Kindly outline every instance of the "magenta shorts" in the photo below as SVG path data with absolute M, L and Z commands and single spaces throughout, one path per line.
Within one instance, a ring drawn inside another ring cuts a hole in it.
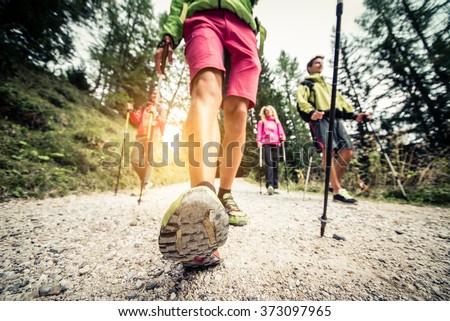
M 236 96 L 245 98 L 250 101 L 249 108 L 253 107 L 255 104 L 258 86 L 258 81 L 261 70 L 261 66 L 257 50 L 256 37 L 250 26 L 230 11 L 217 9 L 200 12 L 185 20 L 184 24 L 185 56 L 190 69 L 191 88 L 192 90 L 192 81 L 199 71 L 206 68 L 213 68 L 224 71 L 225 77 L 225 88 L 226 86 L 225 98 L 229 96 Z

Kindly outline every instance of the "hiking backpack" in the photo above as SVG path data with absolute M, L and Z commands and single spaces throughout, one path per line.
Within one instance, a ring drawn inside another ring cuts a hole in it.
M 315 94 L 313 89 L 314 85 L 315 84 L 311 81 L 309 80 L 305 80 L 300 83 L 300 84 L 306 86 L 310 89 L 310 97 L 308 100 L 309 103 L 315 108 L 316 108 L 315 103 Z M 299 114 L 303 121 L 309 123 L 310 119 L 310 115 L 309 114 L 304 112 L 301 110 L 299 105 L 298 102 L 297 103 L 296 107 Z M 314 98 L 312 102 L 311 99 L 310 99 L 313 94 L 314 96 Z

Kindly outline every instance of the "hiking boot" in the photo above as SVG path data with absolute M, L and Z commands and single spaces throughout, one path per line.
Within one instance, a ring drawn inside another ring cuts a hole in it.
M 236 226 L 242 226 L 247 224 L 248 222 L 248 218 L 246 214 L 241 210 L 239 208 L 234 200 L 233 196 L 229 193 L 225 193 L 222 200 L 221 201 L 228 215 L 229 219 L 229 224 Z
M 274 191 L 274 188 L 271 186 L 270 185 L 267 189 L 268 195 L 273 195 Z
M 276 188 L 275 188 L 273 192 L 275 194 L 280 194 L 279 190 Z
M 357 202 L 357 200 L 352 197 L 345 189 L 341 188 L 338 193 L 333 195 L 333 199 L 336 201 L 353 204 Z
M 158 241 L 160 250 L 164 258 L 182 263 L 185 267 L 205 267 L 219 264 L 222 261 L 213 253 L 226 242 L 229 224 L 227 213 L 216 195 L 208 187 L 200 186 L 191 189 L 185 192 L 175 201 L 174 201 L 166 212 L 163 218 Z
M 194 258 L 186 260 L 187 261 L 181 261 L 182 265 L 187 269 L 198 268 L 211 267 L 222 263 L 223 261 L 220 257 L 219 253 L 217 250 L 212 253 L 206 256 L 195 256 Z

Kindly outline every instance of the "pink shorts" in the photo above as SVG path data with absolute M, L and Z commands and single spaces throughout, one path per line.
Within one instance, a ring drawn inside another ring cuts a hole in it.
M 199 71 L 206 68 L 213 68 L 224 71 L 225 76 L 225 98 L 229 96 L 236 96 L 245 98 L 249 100 L 249 109 L 255 105 L 261 66 L 258 54 L 255 34 L 247 24 L 231 11 L 218 9 L 200 12 L 185 20 L 184 24 L 185 56 L 190 69 L 191 89 L 192 91 L 192 81 Z

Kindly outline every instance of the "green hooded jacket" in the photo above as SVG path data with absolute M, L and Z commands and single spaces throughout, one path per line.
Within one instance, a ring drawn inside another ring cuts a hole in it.
M 316 111 L 328 111 L 331 107 L 331 100 L 332 88 L 331 84 L 326 83 L 324 78 L 318 72 L 305 78 L 305 81 L 310 81 L 313 85 L 312 87 L 305 84 L 300 85 L 297 92 L 297 101 L 300 112 L 310 117 Z M 352 106 L 346 102 L 343 96 L 337 91 L 336 102 L 336 117 L 347 119 L 355 119 L 356 115 Z
M 172 0 L 169 15 L 167 20 L 163 27 L 161 38 L 167 35 L 171 36 L 174 43 L 174 47 L 177 47 L 183 37 L 183 24 L 185 19 L 200 11 L 214 9 L 226 9 L 235 13 L 240 18 L 248 24 L 255 33 L 259 32 L 261 33 L 260 38 L 260 54 L 262 49 L 262 45 L 265 39 L 266 33 L 265 29 L 260 25 L 257 19 L 253 18 L 253 7 L 259 0 Z

